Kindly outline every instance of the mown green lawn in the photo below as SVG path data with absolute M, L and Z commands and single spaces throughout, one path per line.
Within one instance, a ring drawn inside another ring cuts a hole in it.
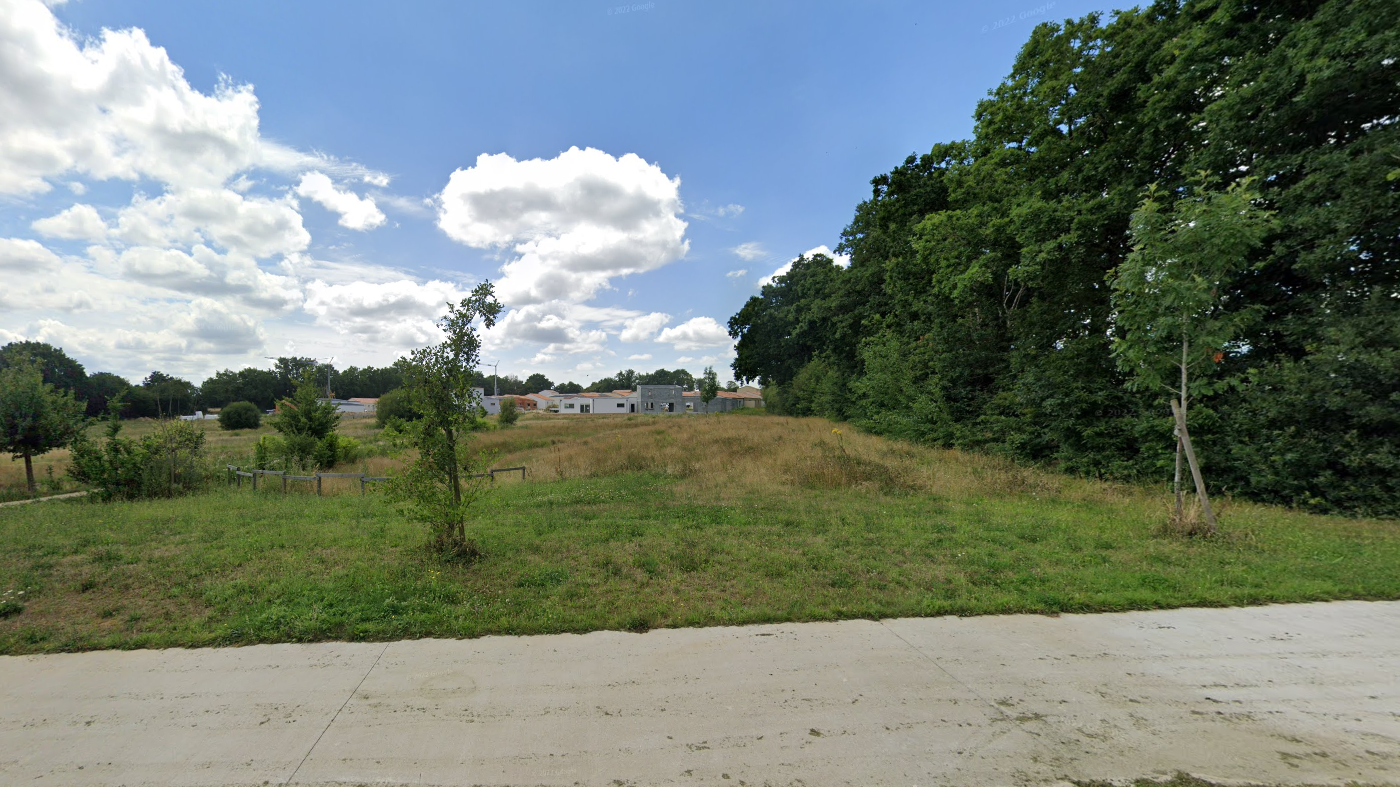
M 716 496 L 672 476 L 626 473 L 604 477 L 505 483 L 481 507 L 475 531 L 486 557 L 471 565 L 441 562 L 425 550 L 426 533 L 377 497 L 284 495 L 278 491 L 222 490 L 183 499 L 130 503 L 50 502 L 0 510 L 0 653 L 327 640 L 381 640 L 431 636 L 449 637 L 927 615 L 1084 611 L 1324 600 L 1400 598 L 1400 522 L 1320 517 L 1258 506 L 1239 506 L 1227 513 L 1224 537 L 1202 541 L 1160 534 L 1163 506 L 1133 497 L 1047 499 L 1035 493 L 956 497 L 855 488 L 749 488 Z

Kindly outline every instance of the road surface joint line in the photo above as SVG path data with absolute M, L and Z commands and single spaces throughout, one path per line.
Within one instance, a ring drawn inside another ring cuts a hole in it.
M 386 644 L 364 675 L 330 719 L 325 727 L 303 757 L 294 771 L 283 784 L 284 786 L 292 783 L 309 757 L 331 726 L 373 671 L 392 642 Z
M 1007 722 L 1016 728 L 1026 733 L 1031 740 L 1053 757 L 1055 753 L 1050 747 L 1041 740 L 1039 735 L 1028 731 L 1023 725 L 994 702 L 984 696 L 969 684 L 952 673 L 935 659 L 912 643 L 892 628 L 886 625 L 882 619 L 878 623 L 917 654 L 932 664 L 941 672 L 966 690 L 975 698 L 991 709 L 999 719 Z M 993 735 L 984 745 L 988 744 L 997 736 Z M 969 738 L 976 735 L 975 731 Z

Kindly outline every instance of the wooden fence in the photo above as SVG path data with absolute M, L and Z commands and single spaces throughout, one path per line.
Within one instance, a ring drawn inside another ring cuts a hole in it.
M 272 477 L 281 479 L 282 492 L 288 493 L 288 481 L 301 481 L 314 482 L 317 495 L 323 494 L 322 478 L 358 478 L 362 497 L 366 492 L 367 483 L 390 481 L 389 477 L 378 477 L 360 473 L 324 473 L 318 472 L 312 475 L 292 475 L 284 471 L 260 470 L 256 469 L 244 470 L 237 465 L 226 465 L 227 473 L 226 480 L 228 485 L 235 485 L 241 489 L 244 477 L 251 479 L 252 490 L 258 489 L 258 477 Z M 526 466 L 493 469 L 485 473 L 468 475 L 472 478 L 488 478 L 493 484 L 497 473 L 519 472 L 523 481 L 526 477 Z

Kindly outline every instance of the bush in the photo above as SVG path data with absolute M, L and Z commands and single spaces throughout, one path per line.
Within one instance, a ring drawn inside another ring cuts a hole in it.
M 205 433 L 187 421 L 161 421 L 156 432 L 138 440 L 120 437 L 121 422 L 114 415 L 110 420 L 105 442 L 97 443 L 81 432 L 72 445 L 72 475 L 76 480 L 92 486 L 91 495 L 101 500 L 165 497 L 191 492 L 205 484 L 212 475 L 204 453 Z
M 519 411 L 513 398 L 507 398 L 500 401 L 500 409 L 498 417 L 498 424 L 501 426 L 510 426 L 515 424 L 519 417 Z
M 384 427 L 395 420 L 402 422 L 416 420 L 420 415 L 412 408 L 406 389 L 399 388 L 386 393 L 379 398 L 376 409 L 376 419 L 379 426 Z
M 313 470 L 328 470 L 338 464 L 352 463 L 358 460 L 363 452 L 361 444 L 355 439 L 332 433 L 319 440 L 306 435 L 290 435 L 283 437 L 264 435 L 254 446 L 254 468 L 264 470 L 298 471 Z
M 223 408 L 219 414 L 218 419 L 221 429 L 226 430 L 255 429 L 259 427 L 261 422 L 261 412 L 252 402 L 240 401 L 229 404 Z

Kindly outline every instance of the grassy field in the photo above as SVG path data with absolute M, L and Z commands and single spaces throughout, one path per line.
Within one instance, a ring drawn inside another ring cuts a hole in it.
M 363 498 L 347 483 L 324 498 L 275 490 L 221 489 L 190 498 L 134 503 L 52 502 L 0 509 L 0 653 L 268 642 L 558 632 L 892 616 L 1113 610 L 1354 598 L 1400 598 L 1400 522 L 1331 518 L 1227 501 L 1221 538 L 1202 542 L 1162 534 L 1169 504 L 1164 494 L 1036 472 L 985 457 L 891 442 L 819 420 L 735 414 L 718 416 L 525 416 L 516 428 L 482 433 L 478 444 L 497 453 L 496 466 L 528 465 L 528 480 L 502 480 L 480 508 L 473 532 L 487 555 L 472 565 L 441 562 L 425 550 L 426 534 L 373 493 Z M 249 453 L 253 434 L 220 436 L 217 450 L 232 458 Z M 370 423 L 346 424 L 373 443 Z M 372 471 L 384 470 L 388 460 L 374 457 Z
M 216 420 L 192 422 L 206 432 L 206 444 L 211 458 L 221 463 L 250 464 L 254 444 L 260 436 L 278 434 L 269 426 L 265 425 L 256 430 L 223 431 Z M 59 449 L 34 458 L 33 462 L 40 496 L 74 491 L 82 487 L 65 475 L 71 458 L 67 449 Z M 368 466 L 382 470 L 388 463 L 382 459 L 384 447 L 373 419 L 360 417 L 342 420 L 339 432 L 361 441 L 366 449 Z M 27 491 L 23 461 L 0 456 L 0 503 L 30 498 Z M 156 422 L 150 419 L 137 419 L 125 422 L 120 436 L 138 438 L 155 431 Z M 98 421 L 90 426 L 89 433 L 96 439 L 105 435 L 106 424 Z M 358 462 L 354 467 L 338 468 L 347 472 L 361 470 Z

